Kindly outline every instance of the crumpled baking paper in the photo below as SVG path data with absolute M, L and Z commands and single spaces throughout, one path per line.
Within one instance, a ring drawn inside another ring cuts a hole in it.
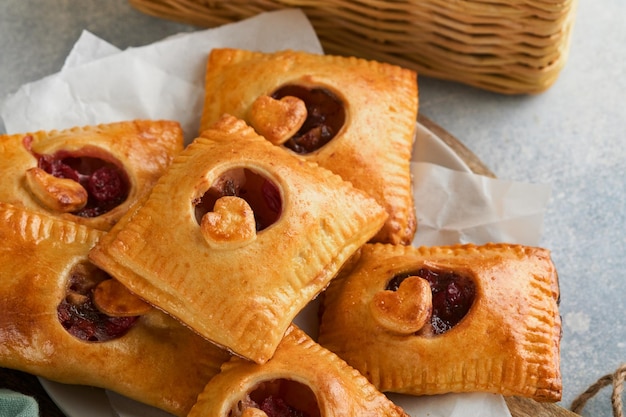
M 7 97 L 0 109 L 7 133 L 28 132 L 41 129 L 61 129 L 79 125 L 103 123 L 140 118 L 171 119 L 180 121 L 188 142 L 194 138 L 198 129 L 203 99 L 203 78 L 207 54 L 214 47 L 236 47 L 269 52 L 282 49 L 295 49 L 322 54 L 322 48 L 309 22 L 301 10 L 288 10 L 264 13 L 252 18 L 217 28 L 175 35 L 149 45 L 121 50 L 88 32 L 84 32 L 70 53 L 61 71 L 38 81 L 21 86 L 15 93 Z M 418 124 L 416 146 L 411 169 L 414 179 L 414 193 L 419 226 L 414 245 L 439 245 L 461 243 L 511 242 L 537 246 L 541 236 L 543 216 L 550 194 L 549 186 L 505 181 L 472 174 L 462 161 L 431 132 Z M 470 393 L 419 397 L 390 394 L 411 416 L 450 417 L 508 417 L 510 413 L 502 396 L 482 393 Z M 132 401 L 113 393 L 107 393 L 111 406 L 120 417 L 159 416 L 163 413 Z M 306 323 L 298 323 L 306 330 Z M 299 318 L 307 314 L 306 309 Z
M 469 243 L 482 244 L 490 242 L 506 242 L 537 246 L 541 238 L 544 212 L 551 193 L 550 187 L 539 185 L 499 180 L 470 173 L 460 172 L 427 163 L 422 162 L 411 164 L 414 180 L 414 198 L 418 208 L 418 218 L 419 230 L 413 242 L 415 246 L 431 246 L 457 243 Z
M 267 52 L 283 49 L 296 49 L 320 53 L 322 48 L 309 22 L 301 11 L 295 9 L 258 15 L 249 19 L 217 28 L 175 35 L 146 46 L 132 48 L 116 53 L 116 48 L 90 34 L 84 34 L 74 47 L 61 71 L 38 81 L 23 85 L 16 92 L 6 98 L 0 109 L 7 133 L 68 128 L 74 126 L 141 118 L 179 120 L 188 141 L 194 138 L 199 128 L 199 117 L 203 103 L 204 73 L 208 52 L 215 47 L 239 47 Z

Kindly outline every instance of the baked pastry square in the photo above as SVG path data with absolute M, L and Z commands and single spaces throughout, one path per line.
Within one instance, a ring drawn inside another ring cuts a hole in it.
M 218 417 L 240 416 L 245 417 L 276 415 L 294 416 L 298 415 L 331 417 L 335 416 L 408 417 L 406 413 L 373 387 L 364 377 L 331 352 L 323 348 L 296 327 L 291 326 L 272 358 L 262 366 L 236 357 L 224 364 L 220 373 L 207 384 L 190 413 L 189 417 L 213 416 Z
M 559 401 L 562 389 L 559 362 L 561 322 L 558 310 L 559 289 L 556 271 L 547 249 L 504 244 L 464 245 L 445 247 L 418 248 L 379 244 L 364 246 L 358 259 L 335 280 L 325 292 L 319 338 L 320 344 L 337 354 L 361 372 L 380 390 L 418 395 L 477 391 L 529 397 L 539 401 Z
M 216 347 L 164 313 L 142 302 L 87 260 L 87 253 L 104 232 L 15 206 L 0 203 L 0 286 L 0 366 L 20 370 L 63 383 L 93 386 L 111 390 L 133 399 L 162 409 L 179 416 L 185 416 L 210 378 L 218 372 L 221 364 L 229 358 L 226 352 Z M 106 314 L 101 309 L 102 305 L 114 312 Z
M 370 193 L 389 214 L 388 220 L 372 241 L 407 245 L 412 242 L 417 225 L 411 186 L 410 161 L 418 111 L 418 96 L 417 77 L 414 71 L 389 64 L 349 57 L 322 55 L 293 51 L 266 53 L 235 49 L 213 49 L 208 60 L 205 81 L 205 100 L 200 128 L 205 129 L 226 113 L 233 115 L 244 120 L 275 145 L 306 160 L 315 162 L 336 173 L 356 187 Z
M 270 358 L 294 316 L 325 288 L 344 262 L 379 230 L 386 218 L 386 212 L 370 197 L 329 171 L 281 151 L 261 137 L 243 121 L 230 116 L 226 116 L 182 151 L 155 187 L 145 202 L 123 218 L 91 251 L 90 260 L 117 278 L 134 293 L 177 318 L 208 339 L 240 356 L 262 363 Z
M 136 120 L 132 121 L 71 128 L 63 130 L 44 131 L 0 136 L 0 170 L 3 174 L 3 181 L 0 190 L 0 201 L 23 206 L 103 230 L 108 230 L 132 204 L 148 191 L 183 146 L 183 134 L 178 122 L 168 121 Z

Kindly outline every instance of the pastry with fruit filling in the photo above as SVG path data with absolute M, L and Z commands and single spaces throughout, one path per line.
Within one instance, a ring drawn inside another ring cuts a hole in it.
M 386 218 L 386 211 L 367 195 L 328 170 L 285 153 L 269 143 L 242 121 L 231 116 L 226 116 L 181 152 L 141 206 L 124 216 L 90 253 L 92 261 L 124 283 L 131 291 L 174 316 L 208 339 L 240 356 L 262 363 L 271 357 L 291 321 L 302 308 L 322 291 L 344 262 L 379 230 Z
M 108 230 L 134 202 L 138 201 L 151 187 L 183 146 L 182 130 L 177 122 L 165 121 L 136 120 L 132 121 L 72 128 L 64 130 L 42 131 L 9 135 L 0 135 L 0 171 L 3 175 L 3 185 L 0 189 L 0 201 L 23 206 L 103 230 Z
M 559 401 L 562 389 L 559 362 L 561 324 L 558 308 L 559 292 L 557 274 L 547 249 L 506 244 L 464 245 L 445 247 L 420 248 L 378 244 L 364 246 L 359 257 L 334 280 L 324 294 L 319 339 L 320 343 L 337 354 L 361 372 L 381 391 L 421 395 L 477 391 L 529 397 L 539 401 Z
M 88 261 L 87 252 L 105 232 L 4 203 L 0 204 L 0 289 L 0 367 L 16 369 L 63 383 L 93 386 L 111 390 L 133 399 L 162 409 L 178 416 L 185 416 L 210 378 L 218 372 L 221 364 L 229 358 L 226 352 L 217 348 L 172 318 L 129 293 L 123 286 Z
M 341 416 L 380 417 L 409 417 L 406 413 L 373 387 L 364 377 L 331 352 L 321 347 L 297 327 L 291 326 L 271 359 L 262 366 L 236 357 L 224 364 L 220 373 L 209 382 L 198 398 L 188 417 L 202 417 L 206 416 L 221 417 L 337 417 Z
M 380 242 L 399 244 L 411 244 L 417 225 L 411 187 L 410 162 L 418 109 L 418 91 L 416 75 L 413 71 L 389 64 L 349 57 L 329 56 L 293 51 L 265 53 L 234 49 L 213 49 L 208 60 L 205 84 L 205 100 L 200 128 L 206 128 L 225 113 L 244 119 L 269 141 L 284 150 L 308 161 L 313 161 L 338 174 L 355 186 L 371 194 L 389 213 L 388 221 L 372 240 Z

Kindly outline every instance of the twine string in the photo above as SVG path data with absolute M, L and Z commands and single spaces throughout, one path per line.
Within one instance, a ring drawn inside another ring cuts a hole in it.
M 624 417 L 624 412 L 623 408 L 622 395 L 626 378 L 626 363 L 624 363 L 613 373 L 602 376 L 584 392 L 577 397 L 572 403 L 570 410 L 579 415 L 589 399 L 593 397 L 603 388 L 609 385 L 612 385 L 612 391 L 611 400 L 614 417 Z
M 626 364 L 622 364 L 622 365 L 615 373 L 613 379 L 613 386 L 612 403 L 615 417 L 623 417 L 623 411 L 622 394 L 624 387 L 624 382 L 626 378 Z

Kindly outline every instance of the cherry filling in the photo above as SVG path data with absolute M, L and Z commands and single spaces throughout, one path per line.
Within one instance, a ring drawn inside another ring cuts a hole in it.
M 279 189 L 272 181 L 250 169 L 244 168 L 236 168 L 225 172 L 218 178 L 199 200 L 194 202 L 196 220 L 200 225 L 203 214 L 213 210 L 216 201 L 223 196 L 236 196 L 245 200 L 254 213 L 257 232 L 265 229 L 277 221 L 282 211 L 282 201 Z
M 244 400 L 237 405 L 237 410 L 231 410 L 229 417 L 240 416 L 243 411 L 247 408 L 256 408 L 261 410 L 266 413 L 268 417 L 320 417 L 320 411 L 314 394 L 310 388 L 305 385 L 292 380 L 282 379 L 261 382 Z
M 324 88 L 311 88 L 295 85 L 287 85 L 280 88 L 272 94 L 272 98 L 276 99 L 280 99 L 286 96 L 293 96 L 299 98 L 305 103 L 308 115 L 304 123 L 297 133 L 283 144 L 288 148 L 299 154 L 305 154 L 310 153 L 320 148 L 329 142 L 337 134 L 344 124 L 345 120 L 345 112 L 344 105 L 338 97 L 328 90 Z
M 125 201 L 129 192 L 129 181 L 125 173 L 114 164 L 95 157 L 79 157 L 58 153 L 54 155 L 38 155 L 38 167 L 58 178 L 64 178 L 73 180 L 81 184 L 88 194 L 88 200 L 85 207 L 73 213 L 78 216 L 85 217 L 96 217 L 106 213 Z
M 93 266 L 84 264 L 78 264 L 71 270 L 68 285 L 66 296 L 57 307 L 57 316 L 63 327 L 72 335 L 81 340 L 91 342 L 101 342 L 121 337 L 130 329 L 137 320 L 139 316 L 123 317 L 111 317 L 99 311 L 93 302 L 93 291 L 99 282 L 111 278 L 105 272 Z
M 427 280 L 431 287 L 432 293 L 432 301 L 433 309 L 429 329 L 423 329 L 418 332 L 421 334 L 427 334 L 431 332 L 438 335 L 446 332 L 452 328 L 462 320 L 468 312 L 474 300 L 476 291 L 474 282 L 469 278 L 451 271 L 442 272 L 427 268 L 422 268 L 415 272 L 406 273 L 395 276 L 387 283 L 386 290 L 397 291 L 402 281 L 409 276 L 418 276 Z

